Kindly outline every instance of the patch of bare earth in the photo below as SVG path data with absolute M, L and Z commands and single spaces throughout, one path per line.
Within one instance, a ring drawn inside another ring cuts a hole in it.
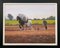
M 39 27 L 39 30 L 19 30 L 19 27 L 17 26 L 9 26 L 11 27 L 7 26 L 6 25 L 5 38 L 5 42 L 8 43 L 55 43 L 55 26 L 53 25 L 48 25 L 48 29 L 46 30 L 42 27 L 44 26 L 39 25 L 41 26 L 36 26 Z

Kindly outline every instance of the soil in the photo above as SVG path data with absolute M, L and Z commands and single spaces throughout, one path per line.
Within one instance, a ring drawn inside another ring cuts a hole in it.
M 20 30 L 19 26 L 17 25 L 15 26 L 5 26 L 5 43 L 55 43 L 55 25 L 50 25 L 46 26 L 49 28 L 46 30 L 45 30 L 44 26 L 40 25 L 33 25 L 31 29 L 30 30 L 28 29 Z

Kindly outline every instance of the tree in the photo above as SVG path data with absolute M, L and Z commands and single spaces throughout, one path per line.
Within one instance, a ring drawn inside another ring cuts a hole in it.
M 37 20 L 40 20 L 40 18 L 37 18 Z
M 42 18 L 42 20 L 45 20 L 45 18 Z
M 10 14 L 8 14 L 8 16 L 9 20 L 13 20 L 13 16 Z
M 35 17 L 34 20 L 37 20 Z
M 48 20 L 55 20 L 55 17 L 53 16 L 51 16 L 46 19 Z

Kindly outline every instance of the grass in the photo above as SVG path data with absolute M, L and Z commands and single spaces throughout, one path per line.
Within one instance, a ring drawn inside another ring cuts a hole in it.
M 32 24 L 42 24 L 43 22 L 43 20 L 32 20 Z M 48 24 L 55 24 L 55 20 L 46 20 Z
M 20 23 L 16 20 L 5 20 L 5 24 L 8 25 L 15 25 Z M 32 20 L 32 24 L 42 24 L 43 22 L 43 20 Z M 48 24 L 55 24 L 55 20 L 46 20 Z
M 12 25 L 19 24 L 17 20 L 6 20 L 5 23 L 7 25 Z

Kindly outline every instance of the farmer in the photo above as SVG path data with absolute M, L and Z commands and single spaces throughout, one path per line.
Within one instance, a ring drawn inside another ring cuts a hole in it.
M 47 22 L 44 18 L 43 23 L 43 24 L 46 30 L 47 30 Z
M 27 16 L 26 18 L 23 14 L 19 14 L 17 17 L 18 22 L 19 20 L 19 25 L 20 29 L 24 30 L 24 27 L 25 23 L 29 22 L 28 21 Z

